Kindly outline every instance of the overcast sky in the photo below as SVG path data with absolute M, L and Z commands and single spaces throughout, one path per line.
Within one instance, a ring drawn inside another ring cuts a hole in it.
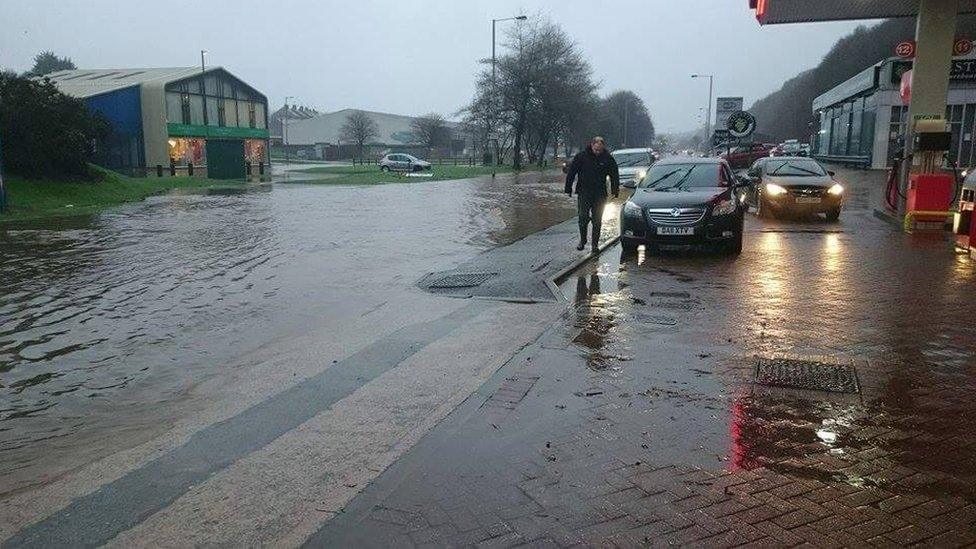
M 780 87 L 783 80 L 817 64 L 837 38 L 851 31 L 858 23 L 832 23 L 760 27 L 748 9 L 748 0 L 603 0 L 550 2 L 521 0 L 279 0 L 275 2 L 244 0 L 171 1 L 117 0 L 0 0 L 0 67 L 22 71 L 30 68 L 33 55 L 44 49 L 71 57 L 79 68 L 112 68 L 199 65 L 199 50 L 208 49 L 207 65 L 221 65 L 267 94 L 274 110 L 290 94 L 300 102 L 325 111 L 351 107 L 405 114 L 454 113 L 471 97 L 478 59 L 491 56 L 491 19 L 523 13 L 545 15 L 558 22 L 579 44 L 592 65 L 604 92 L 625 88 L 634 90 L 647 104 L 659 131 L 682 131 L 694 127 L 707 100 L 707 80 L 691 80 L 691 72 L 715 74 L 715 95 L 744 95 L 747 104 Z

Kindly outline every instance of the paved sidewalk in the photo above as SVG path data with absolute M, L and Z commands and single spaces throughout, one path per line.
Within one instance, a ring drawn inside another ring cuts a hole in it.
M 976 268 L 969 259 L 954 257 L 940 240 L 909 238 L 872 218 L 864 200 L 875 181 L 850 172 L 857 197 L 841 224 L 749 221 L 748 249 L 738 260 L 690 255 L 627 258 L 609 254 L 562 286 L 575 304 L 545 335 L 510 360 L 504 368 L 307 542 L 309 546 L 436 546 L 591 545 L 816 546 L 921 545 L 947 547 L 976 544 L 976 434 L 968 426 L 976 412 L 976 330 L 970 326 L 975 300 Z M 755 382 L 758 358 L 818 359 L 856 368 L 857 394 L 771 387 Z

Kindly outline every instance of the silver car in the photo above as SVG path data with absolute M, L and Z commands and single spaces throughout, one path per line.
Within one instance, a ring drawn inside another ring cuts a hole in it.
M 381 171 L 387 172 L 392 171 L 414 172 L 431 169 L 431 164 L 408 154 L 398 153 L 392 153 L 384 156 L 379 163 Z
M 654 151 L 649 148 L 631 148 L 612 151 L 612 155 L 618 166 L 621 186 L 628 188 L 635 188 L 645 176 L 648 169 L 654 163 L 656 159 Z

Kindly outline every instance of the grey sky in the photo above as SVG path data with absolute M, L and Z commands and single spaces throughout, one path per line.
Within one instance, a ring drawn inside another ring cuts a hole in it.
M 780 86 L 783 80 L 817 64 L 836 39 L 854 28 L 857 23 L 829 23 L 760 28 L 743 0 L 621 0 L 548 2 L 519 0 L 332 0 L 170 2 L 135 0 L 3 0 L 0 4 L 0 67 L 25 71 L 38 51 L 49 49 L 72 58 L 80 68 L 198 65 L 200 48 L 209 50 L 207 65 L 222 65 L 267 94 L 274 108 L 288 95 L 298 96 L 298 101 L 326 111 L 352 107 L 407 114 L 428 112 L 453 113 L 471 97 L 478 59 L 490 56 L 490 20 L 520 13 L 545 14 L 560 24 L 578 42 L 592 64 L 605 92 L 628 87 L 644 98 L 660 131 L 680 131 L 694 127 L 707 98 L 707 82 L 688 78 L 692 72 L 711 73 L 716 77 L 716 95 L 744 95 L 748 104 Z

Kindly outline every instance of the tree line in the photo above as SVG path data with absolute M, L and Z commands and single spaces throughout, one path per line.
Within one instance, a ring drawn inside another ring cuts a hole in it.
M 633 146 L 649 146 L 654 137 L 654 127 L 644 101 L 631 91 L 621 91 L 600 98 L 592 69 L 576 43 L 556 24 L 542 17 L 533 17 L 525 21 L 517 21 L 507 34 L 502 44 L 502 53 L 493 64 L 491 59 L 484 60 L 476 81 L 476 93 L 470 103 L 459 112 L 470 135 L 474 136 L 477 148 L 490 152 L 496 159 L 511 157 L 514 167 L 521 167 L 524 162 L 543 163 L 547 151 L 562 147 L 566 153 L 581 147 L 594 135 L 603 135 L 612 147 Z

